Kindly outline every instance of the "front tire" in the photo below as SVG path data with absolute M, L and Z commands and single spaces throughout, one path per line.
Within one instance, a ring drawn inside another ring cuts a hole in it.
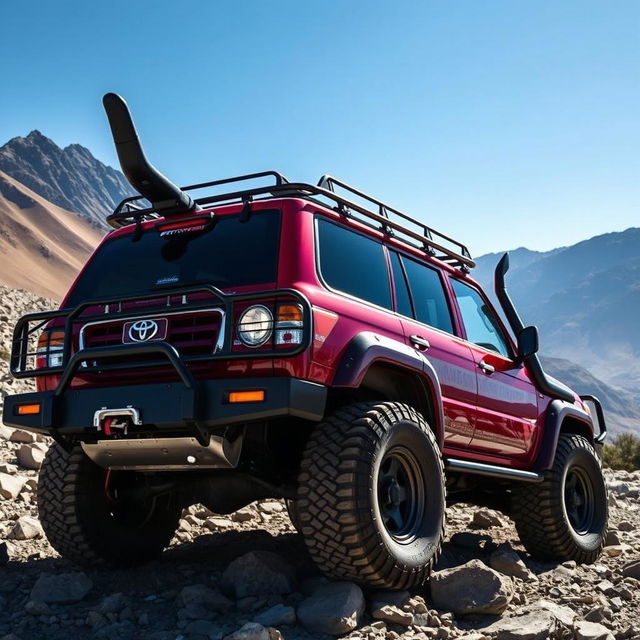
M 602 473 L 601 464 L 593 447 L 585 437 L 573 434 L 561 434 L 558 443 L 553 468 L 546 472 L 543 483 L 516 487 L 513 497 L 513 516 L 520 539 L 529 553 L 539 560 L 574 560 L 579 563 L 592 563 L 599 557 L 605 544 L 608 520 L 608 504 L 606 486 Z
M 147 489 L 145 474 L 120 471 L 108 472 L 91 461 L 78 445 L 68 452 L 57 443 L 50 447 L 40 471 L 37 499 L 40 520 L 50 544 L 63 557 L 76 564 L 87 567 L 102 566 L 127 566 L 148 561 L 158 556 L 171 540 L 179 523 L 180 507 L 173 492 L 155 495 Z
M 392 402 L 354 404 L 340 409 L 330 418 L 316 426 L 306 446 L 301 465 L 296 505 L 300 528 L 311 556 L 322 571 L 330 577 L 347 580 L 378 589 L 406 589 L 425 582 L 439 554 L 444 532 L 445 506 L 445 483 L 442 459 L 433 433 L 421 415 L 408 405 Z

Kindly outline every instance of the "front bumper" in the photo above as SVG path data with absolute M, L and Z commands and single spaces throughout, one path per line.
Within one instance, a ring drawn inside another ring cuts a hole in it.
M 138 410 L 143 429 L 147 425 L 161 431 L 193 431 L 195 424 L 200 431 L 220 426 L 258 421 L 281 416 L 293 416 L 316 422 L 323 418 L 327 393 L 325 386 L 294 378 L 244 378 L 236 379 L 194 381 L 192 388 L 181 382 L 78 389 L 68 387 L 61 390 L 7 396 L 4 400 L 3 421 L 8 426 L 36 432 L 62 436 L 91 434 L 97 431 L 93 425 L 96 410 L 132 407 Z M 233 404 L 229 402 L 229 392 L 264 390 L 264 401 Z M 19 415 L 19 406 L 39 404 L 39 413 Z

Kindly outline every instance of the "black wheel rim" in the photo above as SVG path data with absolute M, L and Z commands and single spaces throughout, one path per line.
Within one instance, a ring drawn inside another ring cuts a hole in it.
M 567 472 L 565 479 L 564 490 L 564 498 L 565 508 L 569 522 L 573 530 L 578 534 L 585 534 L 590 532 L 593 523 L 595 511 L 594 504 L 594 489 L 593 484 L 588 474 L 582 469 L 578 467 L 571 467 Z
M 377 489 L 377 498 L 382 520 L 387 531 L 394 540 L 403 543 L 408 543 L 415 539 L 418 528 L 423 518 L 426 496 L 424 479 L 421 470 L 415 457 L 409 450 L 403 447 L 395 447 L 386 452 L 381 462 L 378 476 Z

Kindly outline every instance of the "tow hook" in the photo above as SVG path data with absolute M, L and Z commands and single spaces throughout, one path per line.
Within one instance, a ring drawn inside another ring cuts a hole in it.
M 122 430 L 125 436 L 127 434 L 129 425 L 142 425 L 142 422 L 139 410 L 130 406 L 123 408 L 117 408 L 111 409 L 103 407 L 94 413 L 93 426 L 99 431 L 103 431 L 106 436 L 111 436 L 114 429 Z

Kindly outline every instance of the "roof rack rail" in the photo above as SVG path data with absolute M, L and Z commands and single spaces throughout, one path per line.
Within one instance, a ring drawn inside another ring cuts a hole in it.
M 247 201 L 261 196 L 265 199 L 279 195 L 283 197 L 300 197 L 327 205 L 317 198 L 329 200 L 330 206 L 343 215 L 356 218 L 361 222 L 379 229 L 425 252 L 439 260 L 467 272 L 476 265 L 465 245 L 385 203 L 329 175 L 322 176 L 317 185 L 291 182 L 281 173 L 273 171 L 255 173 L 182 187 L 182 192 L 270 177 L 274 178 L 273 184 L 229 192 L 195 199 L 195 203 L 200 206 Z M 167 216 L 155 207 L 139 208 L 139 201 L 144 200 L 143 195 L 124 199 L 107 218 L 108 223 L 115 228 Z M 343 196 L 338 190 L 345 192 L 351 197 Z M 365 203 L 354 202 L 353 196 Z M 374 211 L 369 207 L 374 204 Z M 408 227 L 407 223 L 415 228 Z

